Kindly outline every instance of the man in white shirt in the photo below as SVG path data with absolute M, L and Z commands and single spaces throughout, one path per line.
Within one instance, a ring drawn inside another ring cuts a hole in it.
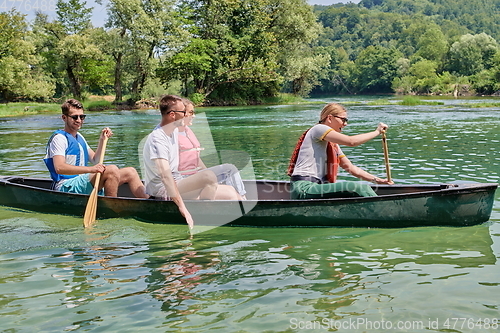
M 239 200 L 240 196 L 232 186 L 218 184 L 216 175 L 211 170 L 204 170 L 193 175 L 183 178 L 178 170 L 179 160 L 178 127 L 184 125 L 184 118 L 186 114 L 186 108 L 181 97 L 174 95 L 164 95 L 160 101 L 161 122 L 148 136 L 144 145 L 143 150 L 144 175 L 147 194 L 166 200 L 170 199 L 175 202 L 186 221 L 192 229 L 194 223 L 192 217 L 185 205 L 183 199 L 193 199 L 212 200 L 216 199 Z

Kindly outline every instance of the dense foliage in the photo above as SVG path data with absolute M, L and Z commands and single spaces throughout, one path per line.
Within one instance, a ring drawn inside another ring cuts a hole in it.
M 339 6 L 316 6 L 315 10 L 324 29 L 317 43 L 338 60 L 332 63 L 326 76 L 315 89 L 315 93 L 356 93 L 393 92 L 408 94 L 470 94 L 474 93 L 487 94 L 495 93 L 500 87 L 498 80 L 500 65 L 497 54 L 499 49 L 496 39 L 500 37 L 500 26 L 494 23 L 500 16 L 500 0 L 481 1 L 417 0 L 363 0 L 357 5 L 351 4 Z M 386 58 L 381 58 L 384 51 Z
M 500 55 L 497 41 L 500 37 L 500 0 L 363 0 L 358 4 L 337 4 L 329 6 L 310 6 L 303 0 L 111 0 L 105 2 L 109 18 L 104 27 L 94 28 L 90 21 L 91 10 L 83 0 L 57 0 L 56 19 L 51 21 L 40 11 L 33 22 L 26 22 L 24 16 L 14 10 L 0 13 L 0 98 L 4 100 L 44 100 L 68 96 L 83 98 L 90 94 L 114 94 L 117 104 L 126 98 L 132 101 L 154 97 L 166 91 L 189 96 L 198 103 L 214 104 L 257 103 L 282 91 L 303 97 L 312 94 L 396 93 L 407 94 L 494 94 L 500 89 Z

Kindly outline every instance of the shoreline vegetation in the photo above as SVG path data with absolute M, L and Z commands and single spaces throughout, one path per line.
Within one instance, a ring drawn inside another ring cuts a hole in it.
M 31 115 L 44 114 L 57 114 L 61 112 L 60 107 L 61 103 L 47 103 L 25 102 L 13 102 L 9 103 L 0 103 L 0 117 L 10 117 Z M 153 99 L 137 101 L 134 105 L 126 104 L 114 104 L 109 100 L 109 96 L 92 96 L 83 102 L 85 109 L 89 111 L 126 110 L 141 110 L 156 109 L 158 107 Z M 394 96 L 394 99 L 382 98 L 364 102 L 345 102 L 340 104 L 349 105 L 368 105 L 373 106 L 396 105 L 416 106 L 421 105 L 444 105 L 444 102 L 428 100 L 414 96 Z M 283 94 L 278 97 L 255 104 L 268 105 L 286 105 L 315 104 L 322 104 L 325 102 L 319 101 L 313 101 L 287 94 Z M 463 103 L 462 105 L 471 108 L 477 108 L 500 107 L 500 101 L 498 102 L 489 102 Z
M 92 8 L 83 0 L 62 0 L 55 3 L 56 18 L 37 10 L 33 19 L 15 9 L 0 14 L 0 102 L 41 101 L 56 103 L 68 95 L 84 102 L 91 95 L 114 95 L 109 100 L 92 102 L 88 110 L 122 109 L 131 110 L 153 107 L 156 103 L 149 100 L 163 93 L 181 95 L 189 98 L 198 106 L 266 105 L 295 103 L 282 100 L 284 93 L 296 98 L 312 96 L 371 95 L 418 96 L 431 100 L 433 96 L 452 96 L 456 98 L 471 96 L 500 96 L 500 33 L 498 1 L 460 0 L 404 0 L 360 0 L 358 4 L 309 5 L 306 0 L 224 1 L 193 1 L 189 7 L 182 1 L 163 6 L 152 6 L 148 1 L 140 2 L 111 0 L 106 3 L 106 15 L 101 26 L 94 26 L 91 19 Z M 16 113 L 36 112 L 36 106 Z M 196 8 L 196 16 L 192 12 L 191 7 Z
M 82 102 L 86 111 L 127 110 L 145 110 L 158 108 L 157 101 L 160 98 L 153 98 L 140 100 L 134 103 L 129 103 L 125 102 L 117 104 L 113 103 L 113 96 L 93 96 L 86 98 Z M 55 102 L 18 102 L 0 103 L 0 117 L 7 117 L 42 114 L 56 114 L 61 112 L 61 106 L 63 99 L 61 101 Z M 266 99 L 252 103 L 246 105 L 280 105 L 306 104 L 316 103 L 321 104 L 321 102 L 314 102 L 308 101 L 301 97 L 283 93 L 276 97 Z M 221 107 L 226 105 L 217 105 Z
M 309 5 L 306 0 L 226 1 L 193 1 L 189 7 L 182 1 L 152 8 L 149 2 L 141 2 L 109 0 L 106 5 L 106 15 L 99 26 L 92 25 L 92 8 L 83 0 L 68 0 L 55 3 L 56 18 L 37 10 L 33 19 L 15 9 L 0 14 L 0 101 L 41 101 L 57 103 L 66 95 L 82 100 L 91 95 L 113 95 L 117 103 L 96 105 L 91 109 L 141 109 L 133 103 L 140 100 L 150 107 L 148 99 L 167 92 L 188 97 L 198 106 L 268 105 L 285 93 L 297 96 L 394 94 L 398 96 L 500 96 L 500 33 L 498 1 L 460 0 L 404 0 L 360 0 L 358 4 Z M 188 7 L 196 8 L 195 16 Z

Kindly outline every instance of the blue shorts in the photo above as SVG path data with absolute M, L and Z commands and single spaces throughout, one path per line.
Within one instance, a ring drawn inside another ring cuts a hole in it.
M 93 191 L 93 186 L 90 181 L 90 174 L 82 174 L 72 178 L 66 180 L 62 182 L 63 183 L 56 188 L 62 192 L 74 193 L 83 194 L 89 194 Z M 104 191 L 105 190 L 101 189 L 98 194 L 100 195 L 104 195 Z

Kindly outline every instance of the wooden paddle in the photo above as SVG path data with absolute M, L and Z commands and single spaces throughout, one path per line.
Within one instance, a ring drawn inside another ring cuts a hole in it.
M 93 222 L 94 222 L 96 218 L 97 202 L 99 188 L 98 187 L 100 181 L 101 173 L 97 173 L 95 179 L 94 187 L 91 193 L 85 210 L 83 223 L 85 228 L 90 227 Z M 108 138 L 105 135 L 103 142 L 99 160 L 99 164 L 103 163 L 106 146 Z
M 384 154 L 385 164 L 386 170 L 386 174 L 389 181 L 390 182 L 392 181 L 391 174 L 390 166 L 389 161 L 388 149 L 387 142 L 386 131 L 383 131 L 382 134 L 382 139 Z

